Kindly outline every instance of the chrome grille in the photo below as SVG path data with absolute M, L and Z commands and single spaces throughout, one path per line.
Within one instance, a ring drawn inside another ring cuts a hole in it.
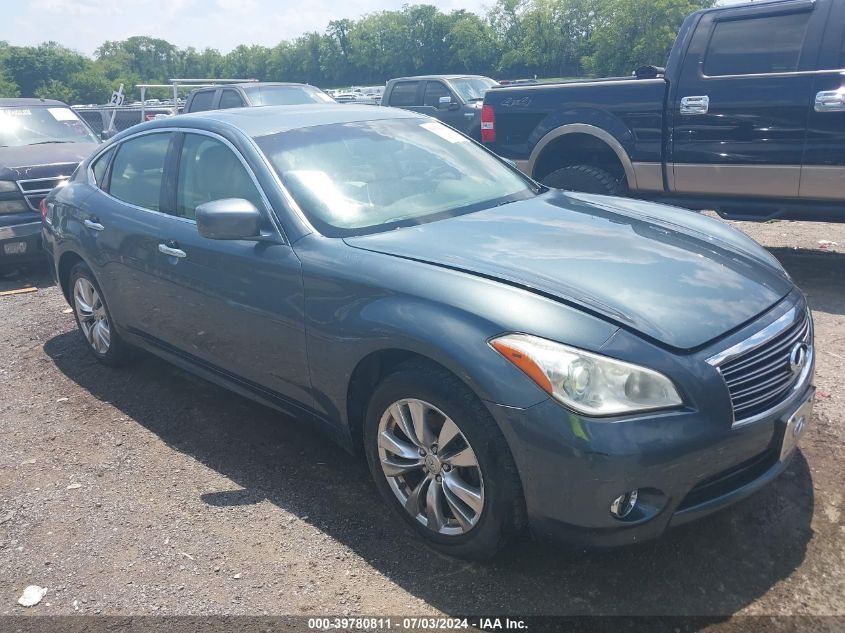
M 767 410 L 774 406 L 786 397 L 804 372 L 793 370 L 790 363 L 790 356 L 796 343 L 803 342 L 811 347 L 811 322 L 807 311 L 802 311 L 801 316 L 763 342 L 719 365 L 719 369 L 728 388 L 734 412 L 734 422 L 739 423 Z
M 31 210 L 38 212 L 41 201 L 53 188 L 67 182 L 69 176 L 62 175 L 48 178 L 18 180 L 17 185 Z

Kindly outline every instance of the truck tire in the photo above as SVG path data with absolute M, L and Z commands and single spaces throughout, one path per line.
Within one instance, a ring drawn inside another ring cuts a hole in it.
M 609 195 L 625 195 L 627 187 L 624 176 L 620 179 L 600 168 L 588 165 L 575 165 L 561 168 L 548 174 L 541 182 L 549 187 L 580 192 Z

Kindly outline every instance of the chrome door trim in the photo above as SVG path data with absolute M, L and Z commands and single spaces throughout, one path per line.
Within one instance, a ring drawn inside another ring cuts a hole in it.
M 806 71 L 794 71 L 770 73 L 734 74 L 726 75 L 717 75 L 713 76 L 699 73 L 700 78 L 706 80 L 731 79 L 766 78 L 772 77 L 776 78 L 783 77 L 790 77 L 813 76 L 835 74 L 840 74 L 845 76 L 845 69 L 841 68 L 839 69 L 830 69 Z

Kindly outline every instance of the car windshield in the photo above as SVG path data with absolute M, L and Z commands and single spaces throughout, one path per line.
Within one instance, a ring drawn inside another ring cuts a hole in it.
M 261 86 L 247 90 L 252 104 L 259 106 L 282 105 L 299 105 L 313 103 L 330 103 L 334 100 L 321 90 L 310 86 Z
M 491 87 L 499 85 L 496 81 L 485 77 L 473 77 L 469 78 L 463 78 L 450 80 L 451 85 L 466 102 L 483 100 L 486 91 Z
M 331 124 L 297 129 L 256 138 L 257 143 L 271 162 L 283 182 L 309 219 L 323 234 L 335 237 L 382 231 L 459 215 L 533 196 L 537 192 L 532 182 L 479 146 L 451 128 L 431 119 L 417 117 Z
M 98 139 L 84 122 L 70 108 L 63 106 L 34 106 L 32 107 L 20 107 L 0 108 L 0 146 L 10 147 L 52 143 L 97 143 Z

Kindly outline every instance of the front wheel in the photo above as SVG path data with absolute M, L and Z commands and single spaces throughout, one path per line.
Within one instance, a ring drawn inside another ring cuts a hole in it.
M 419 535 L 440 552 L 463 558 L 482 559 L 494 555 L 521 527 L 524 513 L 521 487 L 511 455 L 503 436 L 485 407 L 463 383 L 446 371 L 435 367 L 411 366 L 387 377 L 376 389 L 368 408 L 365 431 L 365 446 L 369 465 L 377 486 L 388 505 Z

